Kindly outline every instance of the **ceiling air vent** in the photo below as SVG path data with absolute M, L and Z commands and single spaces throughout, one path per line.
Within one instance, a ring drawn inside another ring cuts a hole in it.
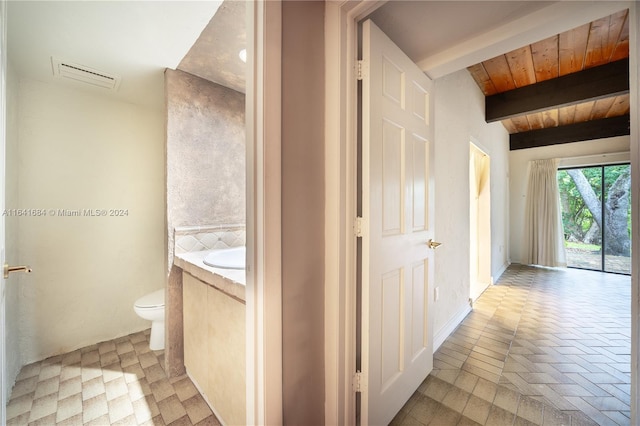
M 68 79 L 93 86 L 115 91 L 118 89 L 120 82 L 120 77 L 113 75 L 75 63 L 58 59 L 51 57 L 54 77 L 59 78 Z

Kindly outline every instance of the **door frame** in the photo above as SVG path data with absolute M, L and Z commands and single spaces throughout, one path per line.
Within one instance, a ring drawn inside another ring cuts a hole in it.
M 247 2 L 247 71 L 246 86 L 247 192 L 247 245 L 246 326 L 246 424 L 257 425 L 277 425 L 283 423 L 282 384 L 282 297 L 281 248 L 281 50 L 282 29 L 281 0 Z
M 354 423 L 356 414 L 356 399 L 353 387 L 353 377 L 356 367 L 356 331 L 357 315 L 355 307 L 356 301 L 356 236 L 354 230 L 357 207 L 356 197 L 357 191 L 357 106 L 358 102 L 357 91 L 356 68 L 358 49 L 358 22 L 387 1 L 350 0 L 346 1 L 329 1 L 325 3 L 325 239 L 325 306 L 324 310 L 325 356 L 325 425 L 349 425 Z
M 489 200 L 489 220 L 490 236 L 492 231 L 491 214 L 491 170 L 490 166 L 491 162 L 491 155 L 489 150 L 474 137 L 470 135 L 469 140 L 469 160 L 471 163 L 471 149 L 474 149 L 480 152 L 484 155 L 489 158 L 489 171 L 488 169 L 489 180 L 487 183 L 487 188 Z M 473 294 L 473 282 L 478 280 L 477 272 L 475 277 L 472 277 L 473 272 L 470 268 L 470 293 L 469 297 L 473 305 L 481 293 L 482 294 L 489 286 L 493 284 L 493 278 L 489 272 L 489 282 L 483 283 L 487 285 L 483 289 L 479 294 Z M 477 233 L 479 228 L 477 222 L 475 226 L 476 240 L 473 244 L 475 245 L 476 258 L 479 252 L 479 246 Z M 490 270 L 493 260 L 491 250 L 489 250 L 489 257 L 488 264 Z M 476 223 L 480 212 L 476 202 Z M 470 210 L 473 208 L 471 198 L 470 198 Z M 472 190 L 475 189 L 470 186 L 470 195 Z M 471 178 L 471 166 L 469 172 Z M 470 228 L 474 225 L 470 224 Z M 489 246 L 491 246 L 491 242 L 489 242 Z M 472 243 L 470 240 L 470 246 Z
M 356 260 L 356 242 L 355 235 L 357 150 L 354 142 L 357 138 L 357 84 L 355 77 L 358 42 L 357 23 L 387 1 L 344 0 L 325 2 L 325 93 L 325 200 L 325 424 L 345 425 L 353 424 L 355 417 L 355 394 L 353 390 L 353 374 L 355 370 L 356 291 L 355 286 Z M 582 10 L 581 14 L 574 14 L 574 2 L 559 2 L 514 23 L 510 22 L 486 35 L 441 53 L 429 63 L 418 63 L 430 67 L 429 76 L 434 80 L 455 70 L 490 57 L 496 50 L 507 51 L 515 49 L 528 42 L 575 27 L 613 12 L 617 2 L 597 2 Z M 640 211 L 640 118 L 637 109 L 640 104 L 640 63 L 637 55 L 630 54 L 630 67 L 631 127 L 630 125 L 633 211 Z M 632 239 L 632 318 L 640 318 L 640 217 L 634 214 Z M 636 424 L 640 387 L 638 370 L 640 363 L 640 323 L 632 320 L 631 393 L 631 422 Z M 630 11 L 630 52 L 637 52 L 640 45 L 640 5 L 636 2 L 625 2 Z

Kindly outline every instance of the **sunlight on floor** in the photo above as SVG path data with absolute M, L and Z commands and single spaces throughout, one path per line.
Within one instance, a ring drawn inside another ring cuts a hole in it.
M 111 424 L 132 425 L 219 425 L 218 421 L 187 375 L 169 379 L 163 370 L 164 351 L 151 351 L 148 346 L 149 330 L 124 337 L 90 346 L 23 367 L 13 388 L 10 401 L 7 408 L 7 425 L 39 424 L 44 425 L 107 425 Z

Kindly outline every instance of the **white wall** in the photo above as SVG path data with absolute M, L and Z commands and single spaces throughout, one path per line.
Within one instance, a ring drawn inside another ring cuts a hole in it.
M 19 141 L 18 158 L 9 161 L 18 161 L 18 208 L 47 209 L 47 217 L 24 217 L 19 220 L 20 262 L 31 265 L 35 272 L 20 277 L 20 336 L 24 362 L 27 363 L 149 327 L 148 323 L 138 318 L 131 307 L 137 298 L 164 285 L 164 120 L 162 112 L 108 99 L 89 92 L 23 79 L 19 88 Z M 128 209 L 128 217 L 60 217 L 57 209 Z
M 511 171 L 510 184 L 510 260 L 515 263 L 523 263 L 524 251 L 523 243 L 524 239 L 524 223 L 529 161 L 543 159 L 581 157 L 572 162 L 572 166 L 578 166 L 609 162 L 610 156 L 603 156 L 599 154 L 628 152 L 630 148 L 629 141 L 629 136 L 618 137 L 528 149 L 511 151 L 509 155 L 509 167 Z M 585 158 L 592 155 L 597 155 L 597 158 Z
M 501 123 L 487 124 L 484 120 L 484 97 L 477 85 L 465 69 L 435 81 L 435 145 L 436 200 L 435 239 L 444 245 L 435 252 L 435 286 L 440 287 L 440 299 L 434 303 L 435 312 L 434 329 L 436 344 L 455 327 L 469 307 L 470 287 L 470 249 L 469 142 L 473 140 L 481 149 L 491 157 L 491 233 L 492 275 L 497 279 L 507 266 L 506 249 L 508 241 L 508 134 Z

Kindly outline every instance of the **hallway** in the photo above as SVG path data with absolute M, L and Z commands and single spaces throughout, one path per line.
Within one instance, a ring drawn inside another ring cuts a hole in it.
M 476 302 L 473 311 L 441 346 L 435 354 L 433 371 L 393 420 L 392 425 L 630 425 L 630 308 L 631 284 L 629 276 L 609 274 L 573 269 L 552 269 L 512 265 L 494 286 L 489 287 Z

